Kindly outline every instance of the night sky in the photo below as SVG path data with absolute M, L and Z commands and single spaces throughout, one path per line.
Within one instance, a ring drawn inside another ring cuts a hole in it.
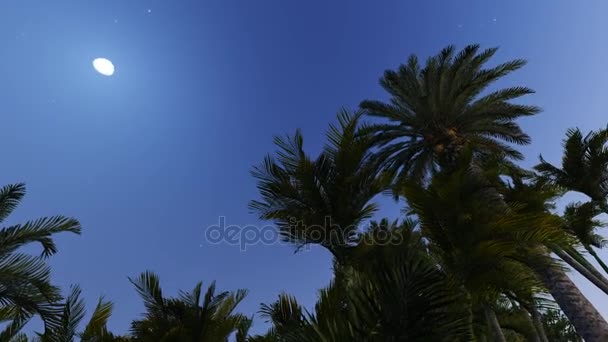
M 498 85 L 525 85 L 538 91 L 523 101 L 543 107 L 543 114 L 520 121 L 534 143 L 522 149 L 527 157 L 523 165 L 535 165 L 540 153 L 551 162 L 560 163 L 562 139 L 567 128 L 596 129 L 608 123 L 607 97 L 608 91 L 608 1 L 362 1 L 281 0 L 243 1 L 166 0 L 64 1 L 1 0 L 0 5 L 0 106 L 3 146 L 0 184 L 27 182 L 28 196 L 7 224 L 59 213 L 79 218 L 83 226 L 83 236 L 63 235 L 59 238 L 60 253 L 51 259 L 54 281 L 60 285 L 81 284 L 90 309 L 100 294 L 117 303 L 109 328 L 118 333 L 127 332 L 130 322 L 143 311 L 143 305 L 126 278 L 148 269 L 159 273 L 165 293 L 175 294 L 178 289 L 191 289 L 197 281 L 217 281 L 219 289 L 247 288 L 251 292 L 239 310 L 250 315 L 258 310 L 260 302 L 272 302 L 281 291 L 288 291 L 309 307 L 315 301 L 317 291 L 331 280 L 331 255 L 318 247 L 295 255 L 293 247 L 282 244 L 248 246 L 246 252 L 228 244 L 211 244 L 205 240 L 205 228 L 218 222 L 220 215 L 231 225 L 265 225 L 247 210 L 248 201 L 258 196 L 249 170 L 273 149 L 272 137 L 302 128 L 309 151 L 315 155 L 324 143 L 324 132 L 340 107 L 355 108 L 363 98 L 387 98 L 377 81 L 385 69 L 398 67 L 411 52 L 425 58 L 451 43 L 460 48 L 471 43 L 500 48 L 493 63 L 521 57 L 530 61 L 526 67 L 501 81 Z M 576 281 L 607 318 L 608 306 L 598 291 L 575 275 Z M 117 70 L 111 78 L 97 73 L 91 63 L 98 56 L 112 60 Z M 253 332 L 266 329 L 258 320 Z M 398 211 L 385 209 L 384 214 L 396 216 Z

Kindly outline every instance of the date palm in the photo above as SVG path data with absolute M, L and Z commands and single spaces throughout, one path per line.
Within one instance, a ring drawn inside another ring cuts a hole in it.
M 330 250 L 339 262 L 345 259 L 345 251 L 356 239 L 359 224 L 373 215 L 378 208 L 371 199 L 385 188 L 386 183 L 377 173 L 370 160 L 370 135 L 360 133 L 368 128 L 360 124 L 361 113 L 350 114 L 346 110 L 338 113 L 338 124 L 330 126 L 327 136 L 328 142 L 318 157 L 313 159 L 304 150 L 302 134 L 298 131 L 292 136 L 284 138 L 280 137 L 275 138 L 275 143 L 278 148 L 275 156 L 267 156 L 262 164 L 254 169 L 252 173 L 256 180 L 261 199 L 250 202 L 250 207 L 261 219 L 274 221 L 284 239 L 300 247 L 307 244 L 318 244 Z
M 209 341 L 228 341 L 228 337 L 237 331 L 248 318 L 235 312 L 236 308 L 246 295 L 246 290 L 238 290 L 234 292 L 227 291 L 216 293 L 215 283 L 211 284 L 203 294 L 202 283 L 198 283 L 191 292 L 181 292 L 178 298 L 165 297 L 162 292 L 159 279 L 154 273 L 145 272 L 135 279 L 130 279 L 137 291 L 144 301 L 146 310 L 143 319 L 134 321 L 131 326 L 132 340 L 138 342 Z
M 79 222 L 75 219 L 62 216 L 52 216 L 26 222 L 22 224 L 16 224 L 0 229 L 0 285 L 0 320 L 10 322 L 4 331 L 0 333 L 0 339 L 4 341 L 16 337 L 22 326 L 34 315 L 39 315 L 48 327 L 56 324 L 60 312 L 57 303 L 61 298 L 59 289 L 50 283 L 50 269 L 45 259 L 57 252 L 57 247 L 53 239 L 54 235 L 64 232 L 80 234 L 81 230 Z M 25 184 L 13 184 L 5 186 L 0 189 L 0 223 L 3 223 L 19 204 L 25 195 Z M 43 248 L 40 256 L 29 255 L 19 249 L 24 246 L 37 242 Z
M 399 179 L 412 179 L 420 181 L 439 169 L 451 166 L 467 146 L 477 155 L 500 155 L 513 160 L 523 159 L 521 153 L 508 144 L 526 145 L 530 142 L 529 136 L 523 132 L 515 121 L 519 117 L 532 115 L 540 112 L 537 107 L 514 103 L 510 101 L 534 92 L 527 87 L 513 87 L 487 92 L 488 87 L 498 80 L 525 65 L 525 60 L 514 60 L 492 67 L 483 67 L 496 54 L 496 48 L 480 51 L 479 45 L 469 45 L 456 54 L 454 46 L 448 46 L 437 55 L 429 58 L 422 67 L 416 55 L 411 55 L 406 63 L 395 70 L 386 70 L 379 83 L 391 95 L 388 102 L 369 100 L 361 102 L 361 108 L 371 115 L 389 121 L 389 123 L 375 125 L 374 144 L 380 149 L 376 156 L 384 169 L 390 171 Z

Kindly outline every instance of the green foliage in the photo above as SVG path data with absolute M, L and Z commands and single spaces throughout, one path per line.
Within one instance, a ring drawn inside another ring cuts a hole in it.
M 411 222 L 407 222 L 402 226 L 394 229 L 391 233 L 400 235 L 404 242 L 401 246 L 377 245 L 367 243 L 357 246 L 351 260 L 353 266 L 339 266 L 347 269 L 339 271 L 333 284 L 321 291 L 313 313 L 306 313 L 292 296 L 281 295 L 278 301 L 270 305 L 263 305 L 262 312 L 274 326 L 270 334 L 278 341 L 467 341 L 471 338 L 469 309 L 465 297 L 435 265 L 427 255 L 424 245 L 412 228 Z
M 107 328 L 107 323 L 112 313 L 113 303 L 100 298 L 91 317 L 85 327 L 83 332 L 79 332 L 79 327 L 85 316 L 85 304 L 83 299 L 81 298 L 82 292 L 79 286 L 72 286 L 68 295 L 62 305 L 62 311 L 59 317 L 59 323 L 45 329 L 44 333 L 38 335 L 34 342 L 75 342 L 77 337 L 81 342 L 119 342 L 126 341 L 128 339 L 116 336 L 109 332 Z
M 567 318 L 560 310 L 548 310 L 542 314 L 542 321 L 549 341 L 554 342 L 581 342 L 583 341 L 577 334 L 574 328 Z
M 303 150 L 303 136 L 298 130 L 293 137 L 274 138 L 277 146 L 276 159 L 268 155 L 261 166 L 255 167 L 252 173 L 257 181 L 257 186 L 262 198 L 251 202 L 249 207 L 263 219 L 275 221 L 283 238 L 299 246 L 312 243 L 321 245 L 327 248 L 338 258 L 342 258 L 344 252 L 356 239 L 356 233 L 359 224 L 373 215 L 377 209 L 376 204 L 371 202 L 373 197 L 386 188 L 386 183 L 382 177 L 378 176 L 370 160 L 370 136 L 364 133 L 368 128 L 360 123 L 361 113 L 351 114 L 343 110 L 338 115 L 338 124 L 330 126 L 327 136 L 328 142 L 321 154 L 315 159 L 310 158 Z
M 389 120 L 389 124 L 379 124 L 374 127 L 374 145 L 380 149 L 376 156 L 384 169 L 394 174 L 401 180 L 408 178 L 418 181 L 439 169 L 453 164 L 465 147 L 470 147 L 477 156 L 497 155 L 516 160 L 523 159 L 522 154 L 505 143 L 522 145 L 530 143 L 530 139 L 513 120 L 540 112 L 537 107 L 517 104 L 510 101 L 534 92 L 527 87 L 513 87 L 484 93 L 494 82 L 525 65 L 524 60 L 514 60 L 488 68 L 483 67 L 496 52 L 495 48 L 480 51 L 478 45 L 469 45 L 456 54 L 454 46 L 448 46 L 437 55 L 428 59 L 423 68 L 415 55 L 410 56 L 407 62 L 396 70 L 387 70 L 379 83 L 391 95 L 388 103 L 368 99 L 361 103 L 361 108 L 373 116 Z
M 302 132 L 274 139 L 277 150 L 252 171 L 261 198 L 250 202 L 250 207 L 261 219 L 274 221 L 283 239 L 299 247 L 318 243 L 334 255 L 334 280 L 321 291 L 313 311 L 306 310 L 293 296 L 282 293 L 274 303 L 262 304 L 259 314 L 273 326 L 266 334 L 250 336 L 254 318 L 235 312 L 247 293 L 243 290 L 218 292 L 213 282 L 205 290 L 202 283 L 174 297 L 164 296 L 158 276 L 148 271 L 130 280 L 144 303 L 145 313 L 131 324 L 130 336 L 116 337 L 106 328 L 114 305 L 101 297 L 86 326 L 80 328 L 86 312 L 79 287 L 73 286 L 65 300 L 50 282 L 50 270 L 44 259 L 58 252 L 52 236 L 60 232 L 81 233 L 78 221 L 58 215 L 0 229 L 0 322 L 4 323 L 0 341 L 19 342 L 28 340 L 20 331 L 33 315 L 41 315 L 46 329 L 33 341 L 48 342 L 159 342 L 226 341 L 233 337 L 237 342 L 376 341 L 463 341 L 480 340 L 541 341 L 546 332 L 549 341 L 581 341 L 570 322 L 547 298 L 548 288 L 583 336 L 592 337 L 605 332 L 590 325 L 602 325 L 593 308 L 563 273 L 561 263 L 550 257 L 550 250 L 599 282 L 606 281 L 576 248 L 583 247 L 608 271 L 594 250 L 607 244 L 597 230 L 605 225 L 597 216 L 608 211 L 608 129 L 595 131 L 584 136 L 578 128 L 567 131 L 561 169 L 541 159 L 534 172 L 524 170 L 515 164 L 523 155 L 513 147 L 530 143 L 530 138 L 515 121 L 520 117 L 538 114 L 539 108 L 512 102 L 534 91 L 523 86 L 492 90 L 493 83 L 525 65 L 521 59 L 490 67 L 486 66 L 497 50 L 471 45 L 458 52 L 451 45 L 421 65 L 415 55 L 395 70 L 387 70 L 379 83 L 391 96 L 387 102 L 364 100 L 358 113 L 340 112 L 326 134 L 327 142 L 316 158 L 305 152 Z M 368 222 L 379 209 L 373 198 L 389 189 L 406 203 L 405 218 Z M 0 188 L 0 222 L 4 222 L 26 193 L 23 184 Z M 555 213 L 555 200 L 569 190 L 587 194 L 592 201 L 569 204 L 560 216 Z M 21 253 L 19 248 L 33 242 L 42 246 L 40 257 Z M 371 125 L 363 122 L 363 113 L 382 120 Z
M 237 306 L 246 296 L 246 290 L 238 290 L 234 292 L 227 291 L 216 293 L 215 283 L 211 283 L 203 295 L 202 288 L 202 283 L 198 283 L 191 292 L 180 292 L 179 297 L 175 298 L 163 297 L 159 279 L 153 272 L 144 272 L 138 278 L 130 280 L 143 300 L 146 310 L 143 318 L 132 323 L 131 332 L 133 341 L 150 342 L 215 341 L 226 341 L 231 334 L 244 329 L 243 325 L 248 321 L 247 317 L 234 312 Z
M 562 161 L 561 169 L 547 162 L 540 155 L 540 163 L 535 168 L 544 177 L 569 191 L 577 191 L 587 195 L 606 212 L 606 198 L 608 194 L 608 150 L 606 147 L 608 140 L 608 130 L 591 131 L 585 137 L 577 127 L 576 129 L 569 129 L 563 144 L 564 150 Z
M 77 220 L 61 216 L 55 216 L 38 219 L 21 224 L 17 224 L 0 229 L 0 321 L 10 322 L 0 334 L 0 340 L 5 341 L 22 338 L 18 333 L 22 326 L 34 315 L 38 315 L 44 320 L 46 327 L 54 327 L 59 323 L 60 307 L 56 304 L 61 298 L 59 289 L 52 285 L 50 281 L 50 269 L 44 259 L 56 253 L 57 248 L 52 237 L 57 233 L 66 232 L 80 234 L 81 228 Z M 25 184 L 14 184 L 5 186 L 0 189 L 0 222 L 2 222 L 14 211 L 25 195 Z M 42 248 L 41 256 L 32 256 L 19 251 L 21 247 L 37 242 Z

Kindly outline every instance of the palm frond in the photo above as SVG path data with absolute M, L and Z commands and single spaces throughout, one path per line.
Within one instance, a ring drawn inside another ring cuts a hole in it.
M 5 186 L 0 189 L 0 222 L 3 222 L 13 211 L 18 205 L 20 203 L 26 192 L 25 184 L 21 183 L 16 184 L 10 184 Z

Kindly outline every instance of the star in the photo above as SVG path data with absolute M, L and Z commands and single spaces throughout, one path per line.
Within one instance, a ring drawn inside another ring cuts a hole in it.
M 153 12 L 152 11 L 151 9 L 147 9 L 147 13 L 149 14 Z
M 118 19 L 114 19 L 114 23 L 118 23 Z
M 493 22 L 497 22 L 497 19 L 495 18 L 492 19 Z

